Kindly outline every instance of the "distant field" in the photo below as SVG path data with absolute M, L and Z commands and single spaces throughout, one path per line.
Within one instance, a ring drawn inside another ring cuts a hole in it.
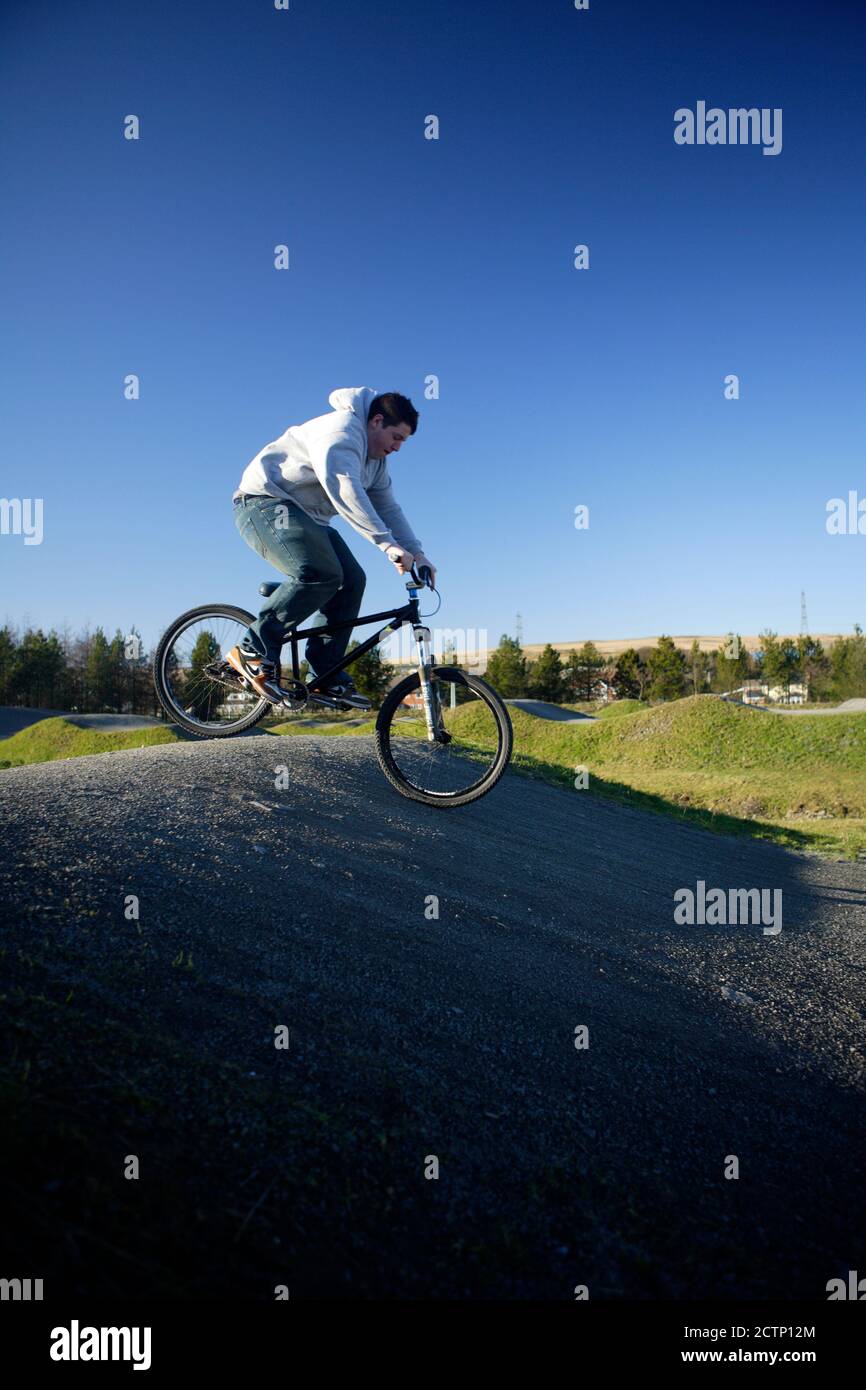
M 660 635 L 650 636 L 615 639 L 585 638 L 575 641 L 550 643 L 558 652 L 564 655 L 581 647 L 590 640 L 603 655 L 618 656 L 629 648 L 656 647 Z M 722 648 L 728 640 L 730 633 L 714 635 L 672 635 L 672 640 L 677 647 L 689 650 L 696 640 L 702 652 L 711 652 Z M 741 644 L 748 650 L 757 650 L 762 646 L 759 635 L 740 635 Z M 523 645 L 522 650 L 528 658 L 535 659 L 542 654 L 545 644 Z M 839 634 L 815 634 L 814 640 L 820 641 L 826 649 L 832 646 Z
M 557 641 L 550 644 L 563 656 L 580 649 L 586 642 L 592 642 L 603 656 L 618 656 L 630 648 L 655 647 L 659 640 L 659 635 L 609 639 L 587 637 L 571 641 Z M 696 639 L 702 652 L 713 652 L 723 647 L 731 634 L 699 635 L 672 635 L 672 640 L 677 647 L 689 650 Z M 541 655 L 546 643 L 522 644 L 524 655 L 532 661 Z M 751 651 L 758 650 L 761 646 L 760 635 L 741 635 L 741 642 L 746 649 Z M 820 641 L 826 650 L 832 646 L 840 634 L 814 634 L 814 640 Z M 472 650 L 468 659 L 482 666 L 486 663 L 487 652 Z M 412 662 L 393 663 L 405 669 L 414 669 L 416 663 Z M 464 664 L 467 658 L 463 652 L 457 651 L 457 664 Z

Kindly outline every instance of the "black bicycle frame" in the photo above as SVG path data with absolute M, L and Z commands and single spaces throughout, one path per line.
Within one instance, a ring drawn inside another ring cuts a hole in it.
M 294 629 L 290 631 L 287 640 L 291 643 L 293 679 L 300 681 L 298 653 L 298 640 L 314 635 L 333 634 L 343 629 L 367 624 L 387 618 L 392 620 L 329 669 L 310 680 L 307 685 L 308 690 L 318 689 L 340 670 L 344 669 L 380 642 L 386 633 L 398 630 L 406 622 L 419 623 L 419 603 L 416 592 L 405 605 L 399 608 L 349 620 L 306 629 Z

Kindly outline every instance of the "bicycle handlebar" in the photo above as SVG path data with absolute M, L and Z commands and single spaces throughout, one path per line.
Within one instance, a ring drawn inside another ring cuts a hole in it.
M 433 590 L 432 577 L 432 572 L 427 565 L 422 565 L 416 573 L 414 562 L 410 569 L 410 573 L 413 580 L 417 583 L 427 587 Z
M 432 580 L 432 570 L 426 565 L 421 566 L 418 571 L 415 570 L 414 559 L 412 564 L 409 568 L 408 572 L 414 582 L 419 585 L 428 587 L 435 592 Z M 403 574 L 407 573 L 404 567 Z M 386 552 L 391 559 L 390 553 Z M 396 551 L 396 546 L 392 548 Z

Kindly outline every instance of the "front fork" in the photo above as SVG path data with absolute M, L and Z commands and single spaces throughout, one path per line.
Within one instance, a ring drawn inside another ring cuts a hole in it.
M 431 636 L 429 628 L 419 625 L 413 625 L 413 633 L 418 646 L 418 664 L 421 694 L 429 741 L 443 742 L 447 741 L 442 722 L 440 702 L 433 690 L 432 681 L 432 667 Z

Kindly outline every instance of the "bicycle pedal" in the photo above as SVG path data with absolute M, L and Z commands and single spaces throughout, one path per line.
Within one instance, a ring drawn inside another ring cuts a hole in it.
M 345 702 L 337 700 L 335 698 L 319 694 L 315 692 L 311 692 L 308 697 L 310 702 L 318 704 L 334 709 L 345 708 Z

